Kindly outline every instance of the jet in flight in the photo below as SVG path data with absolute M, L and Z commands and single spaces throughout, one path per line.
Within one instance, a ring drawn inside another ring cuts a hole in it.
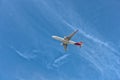
M 61 41 L 63 46 L 64 46 L 65 52 L 67 49 L 68 44 L 77 45 L 75 46 L 80 46 L 80 48 L 83 44 L 83 42 L 76 42 L 71 40 L 71 38 L 79 31 L 77 30 L 75 31 L 71 34 L 69 36 L 65 36 L 64 38 L 57 36 L 52 36 L 52 38 L 57 39 L 55 40 Z

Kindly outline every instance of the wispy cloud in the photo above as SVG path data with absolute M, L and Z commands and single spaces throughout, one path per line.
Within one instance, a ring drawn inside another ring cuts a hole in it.
M 61 56 L 54 60 L 53 64 L 52 65 L 52 66 L 57 67 L 61 66 L 64 62 L 64 60 L 71 54 L 65 54 Z
M 108 44 L 108 43 L 101 40 L 95 37 L 94 37 L 91 35 L 85 32 L 84 30 L 80 29 L 79 33 L 80 33 L 85 37 L 95 42 L 108 48 L 112 51 L 116 53 L 120 53 L 118 51 Z M 76 28 L 77 27 L 72 27 L 74 26 L 70 24 L 64 20 L 63 21 L 64 23 L 71 28 L 75 30 Z
M 70 55 L 68 54 L 66 54 L 58 58 L 53 62 L 56 63 L 64 59 L 68 56 Z
M 101 45 L 103 46 L 103 50 L 101 51 L 99 51 L 97 52 L 101 53 L 106 52 L 106 54 L 101 54 L 103 55 L 97 54 L 90 54 L 93 49 L 89 49 L 88 47 L 88 52 L 84 51 L 82 52 L 87 52 L 83 55 L 87 56 L 87 59 L 91 61 L 101 72 L 102 73 L 107 73 L 103 71 L 105 70 L 104 69 L 112 71 L 112 70 L 115 71 L 118 76 L 119 76 L 120 72 L 119 69 L 116 68 L 116 66 L 119 66 L 118 61 L 120 56 L 120 52 L 116 49 L 110 45 L 108 43 L 101 40 L 85 32 L 84 30 L 80 29 L 79 33 L 83 35 L 83 36 L 89 40 L 90 40 L 99 45 Z M 63 22 L 69 27 L 75 30 L 77 28 L 67 22 L 65 21 Z M 99 48 L 100 47 L 100 50 L 101 50 L 101 47 L 100 46 L 96 48 Z M 113 66 L 111 69 L 110 66 Z
M 25 59 L 29 60 L 35 58 L 37 56 L 35 55 L 30 53 L 24 52 L 22 52 L 16 49 L 15 47 L 11 46 L 9 47 L 14 50 L 17 54 Z

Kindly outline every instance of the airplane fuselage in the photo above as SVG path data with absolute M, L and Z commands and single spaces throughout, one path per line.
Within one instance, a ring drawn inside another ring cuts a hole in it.
M 74 44 L 77 43 L 71 40 L 68 40 L 58 36 L 52 36 L 52 38 L 53 38 L 60 41 L 64 44 Z

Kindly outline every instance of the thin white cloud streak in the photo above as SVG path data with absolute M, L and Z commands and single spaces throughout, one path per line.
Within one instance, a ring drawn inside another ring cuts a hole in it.
M 23 52 L 23 53 L 12 46 L 10 48 L 14 50 L 18 55 L 28 60 L 32 59 L 36 57 L 36 55 L 28 55 L 27 53 Z
M 90 35 L 81 29 L 80 29 L 79 33 L 81 34 L 88 39 L 93 41 L 94 42 L 107 48 L 113 53 L 111 54 L 115 54 L 113 55 L 117 57 L 116 58 L 112 59 L 116 61 L 113 62 L 116 63 L 117 58 L 119 59 L 120 55 L 120 52 L 114 48 L 106 42 L 102 41 L 101 40 L 96 38 L 97 37 L 92 37 L 94 36 Z M 94 65 L 95 63 L 95 66 L 99 69 L 102 74 L 104 71 L 105 66 L 107 66 L 108 65 L 104 65 L 96 62 L 96 61 L 92 56 L 88 54 L 90 60 Z M 75 30 L 76 30 L 76 27 L 74 27 L 70 24 L 65 21 L 64 22 L 65 24 L 71 28 Z M 118 76 L 120 73 L 118 70 L 118 69 L 115 68 L 111 69 L 115 71 Z M 114 64 L 115 67 L 117 65 L 115 64 Z M 114 65 L 112 64 L 111 62 L 111 65 Z M 86 51 L 86 53 L 87 53 L 87 52 Z M 87 57 L 87 59 L 88 59 L 88 58 Z M 108 57 L 108 59 L 109 59 L 109 58 Z M 98 58 L 98 60 L 99 60 L 99 59 Z M 103 69 L 103 67 L 104 67 L 104 68 Z M 107 68 L 108 67 L 106 67 L 106 68 Z M 120 77 L 119 76 L 119 78 L 120 78 Z
M 70 54 L 65 54 L 65 55 L 58 57 L 60 58 L 55 59 L 53 64 L 51 65 L 53 66 L 57 68 L 57 67 L 61 66 L 64 62 L 64 61 L 69 55 Z
M 53 62 L 56 63 L 64 59 L 68 56 L 70 55 L 68 54 L 66 54 L 58 58 Z
M 101 40 L 96 38 L 91 35 L 90 35 L 81 29 L 80 29 L 79 33 L 80 33 L 86 37 L 87 38 L 101 45 L 103 45 L 108 48 L 112 51 L 116 53 L 119 53 L 117 50 L 112 47 L 107 43 L 102 41 Z M 64 20 L 63 22 L 68 26 L 73 29 L 75 30 L 76 28 L 72 26 L 72 25 L 68 23 Z

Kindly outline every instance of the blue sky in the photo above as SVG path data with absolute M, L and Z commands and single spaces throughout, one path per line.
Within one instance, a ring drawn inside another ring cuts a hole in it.
M 120 5 L 120 1 L 118 0 L 68 0 L 55 0 L 51 1 L 47 0 L 2 0 L 0 3 L 0 80 L 119 80 L 120 78 L 120 49 L 119 51 L 120 45 L 119 35 L 120 33 L 120 9 L 119 11 Z M 51 38 L 52 35 L 57 35 L 63 37 L 68 35 L 76 29 L 79 29 L 79 32 L 71 39 L 77 41 L 83 41 L 85 45 L 81 48 L 76 47 L 72 45 L 68 46 L 68 50 L 66 53 L 60 43 Z

